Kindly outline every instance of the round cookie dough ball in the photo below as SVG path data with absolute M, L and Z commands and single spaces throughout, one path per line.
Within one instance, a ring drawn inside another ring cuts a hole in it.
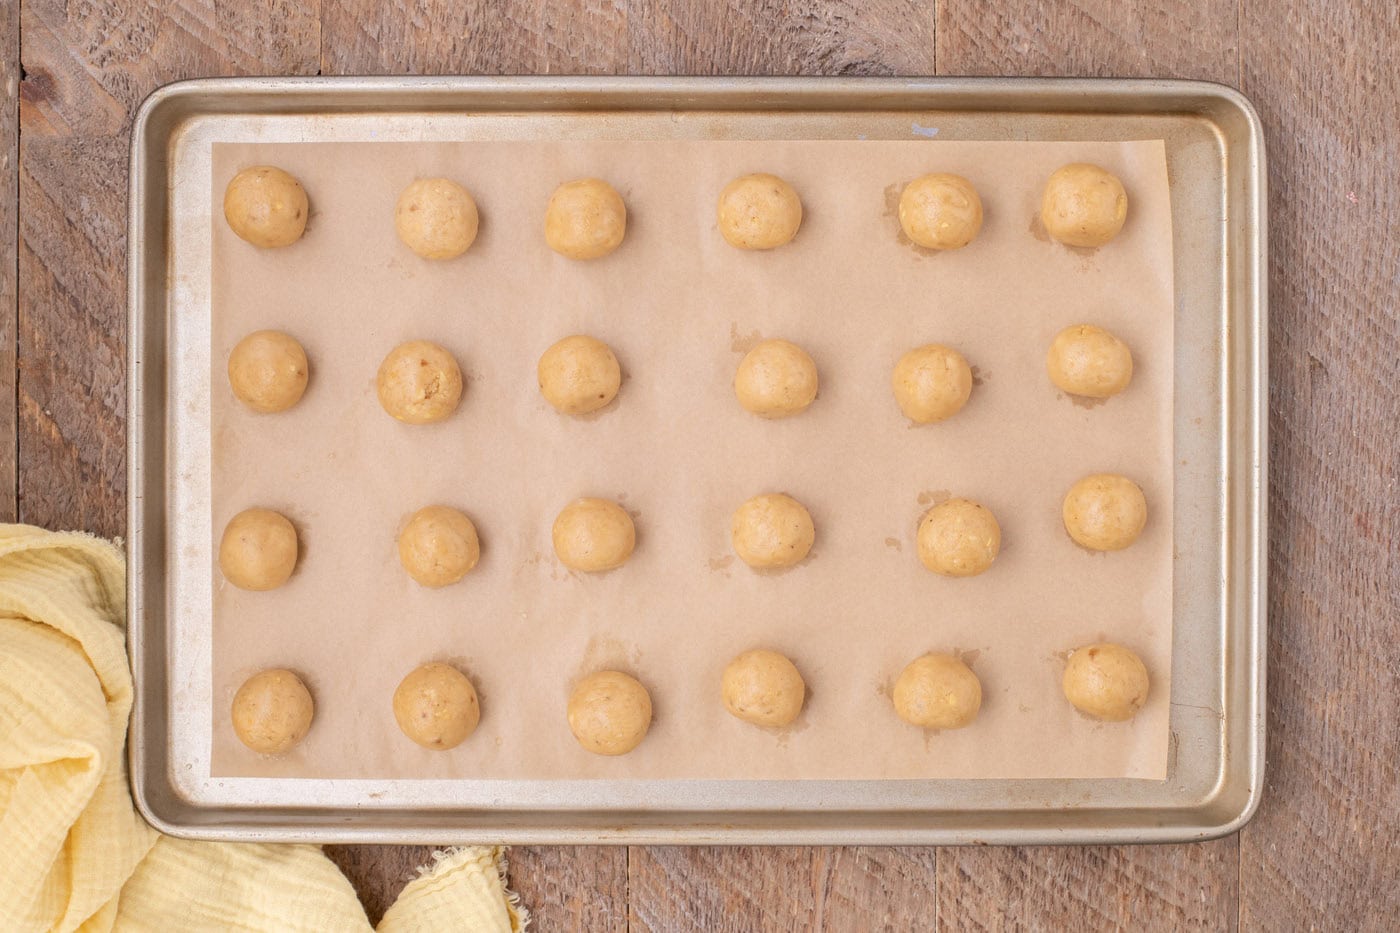
M 722 696 L 725 707 L 736 718 L 762 726 L 783 727 L 792 723 L 800 713 L 805 697 L 805 684 L 795 665 L 785 655 L 769 650 L 758 649 L 745 652 L 731 661 L 722 674 Z
M 394 692 L 392 706 L 397 725 L 407 737 L 422 747 L 435 750 L 453 749 L 474 732 L 480 720 L 480 712 L 477 694 L 469 679 L 454 667 L 444 663 L 430 662 L 415 669 L 404 678 Z
M 892 694 L 893 703 L 899 716 L 912 725 L 935 729 L 955 729 L 967 726 L 976 718 L 983 700 L 980 681 L 974 672 L 958 657 L 948 654 L 931 653 L 918 658 L 905 667 L 895 683 Z
M 635 527 L 629 514 L 618 503 L 598 498 L 580 498 L 567 505 L 557 516 L 552 528 L 552 541 L 557 556 L 564 565 L 572 569 L 587 572 L 603 572 L 622 566 L 631 555 L 635 547 Z
M 395 347 L 385 358 L 379 368 L 376 381 L 378 397 L 384 410 L 399 421 L 410 424 L 423 424 L 441 421 L 449 416 L 458 406 L 463 390 L 463 378 L 458 364 L 450 352 L 438 345 L 428 341 L 414 340 Z
M 749 499 L 736 510 L 732 518 L 731 535 L 734 550 L 749 566 L 758 569 L 786 568 L 797 564 L 807 556 L 814 542 L 815 532 L 813 521 L 807 509 L 792 497 L 782 494 L 765 494 Z
M 734 179 L 721 192 L 717 207 L 718 228 L 727 242 L 734 247 L 747 250 L 768 250 L 784 245 L 793 239 L 801 223 L 803 212 L 801 200 L 795 190 L 783 179 L 771 174 L 751 174 Z
M 917 245 L 930 249 L 949 250 L 961 248 L 969 244 L 979 232 L 983 221 L 983 211 L 980 198 L 970 181 L 958 175 L 939 173 L 922 176 L 907 184 L 901 193 L 898 209 L 899 221 L 907 237 Z
M 307 358 L 301 345 L 289 335 L 274 330 L 260 330 L 247 335 L 231 351 L 228 363 L 228 377 L 235 396 L 248 407 L 263 413 L 281 412 L 294 406 L 301 398 L 307 386 L 309 369 Z
M 283 247 L 294 243 L 303 235 L 309 212 L 308 196 L 296 178 L 281 169 L 270 166 L 254 166 L 240 172 L 228 183 L 223 202 L 224 216 L 236 235 L 255 246 L 265 248 Z
M 437 260 L 454 258 L 467 251 L 476 238 L 479 222 L 477 206 L 468 191 L 457 183 L 445 178 L 417 179 L 402 191 L 397 202 L 395 213 L 395 229 L 401 241 L 422 258 Z
M 1072 395 L 1095 398 L 1106 398 L 1122 392 L 1130 383 L 1133 372 L 1132 354 L 1127 345 L 1108 331 L 1093 325 L 1081 324 L 1065 328 L 1055 337 L 1047 354 L 1046 365 L 1050 379 L 1061 390 Z
M 1104 245 L 1119 233 L 1126 219 L 1128 204 L 1126 193 L 1119 179 L 1098 165 L 1074 163 L 1063 166 L 1051 175 L 1043 192 L 1041 212 L 1042 223 L 1051 237 L 1068 246 L 1092 248 Z
M 1149 689 L 1149 677 L 1144 664 L 1134 652 L 1118 644 L 1100 643 L 1077 648 L 1069 657 L 1062 679 L 1062 687 L 1065 697 L 1079 710 L 1100 720 L 1117 722 L 1132 719 L 1147 700 Z
M 549 347 L 541 357 L 537 366 L 538 385 L 545 400 L 561 414 L 578 415 L 597 411 L 610 403 L 619 391 L 621 376 L 620 363 L 608 345 L 592 337 L 575 335 L 563 339 Z
M 1147 519 L 1147 504 L 1141 488 L 1124 476 L 1112 474 L 1094 474 L 1083 478 L 1073 485 L 1063 500 L 1062 513 L 1064 527 L 1074 541 L 1085 548 L 1100 551 L 1120 550 L 1129 546 L 1140 536 Z
M 248 679 L 235 694 L 231 710 L 232 725 L 238 738 L 250 749 L 263 755 L 280 755 L 299 743 L 309 731 L 314 715 L 314 704 L 311 694 L 297 675 L 286 669 L 268 669 Z
M 614 251 L 623 241 L 626 230 L 626 207 L 619 193 L 604 181 L 594 178 L 586 178 L 565 183 L 559 186 L 550 197 L 545 216 L 545 239 L 550 248 L 568 258 L 584 260 L 600 258 Z
M 893 371 L 892 384 L 894 396 L 904 414 L 916 423 L 926 424 L 945 420 L 960 411 L 969 399 L 973 384 L 972 370 L 966 360 L 958 351 L 942 345 L 928 344 L 912 350 L 902 356 Z
M 749 351 L 739 365 L 734 382 L 735 395 L 745 409 L 766 418 L 780 418 L 799 413 L 811 404 L 818 392 L 818 374 L 814 361 L 802 348 L 785 340 L 773 339 L 763 341 Z
M 965 577 L 981 574 L 989 568 L 999 553 L 1001 538 L 999 524 L 989 509 L 968 499 L 952 497 L 928 510 L 920 521 L 917 534 L 917 546 L 920 559 L 927 569 L 946 576 Z
M 263 508 L 250 508 L 239 513 L 230 520 L 221 539 L 219 554 L 220 567 L 226 579 L 241 590 L 266 591 L 282 586 L 289 578 L 295 567 L 298 555 L 298 535 L 289 520 L 277 512 Z
M 595 754 L 613 756 L 625 754 L 639 745 L 649 729 L 652 715 L 651 699 L 645 687 L 633 677 L 617 671 L 601 671 L 585 677 L 575 687 L 568 701 L 567 716 L 571 731 L 584 749 Z
M 437 588 L 457 582 L 477 565 L 480 555 L 480 546 L 476 528 L 469 518 L 458 510 L 445 506 L 436 505 L 423 508 L 413 514 L 398 539 L 398 552 L 403 567 L 414 580 L 425 586 Z

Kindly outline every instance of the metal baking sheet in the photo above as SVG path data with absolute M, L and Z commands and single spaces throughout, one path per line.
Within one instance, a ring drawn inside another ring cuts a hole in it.
M 129 605 L 137 694 L 130 741 L 133 792 L 146 819 L 172 835 L 218 839 L 395 842 L 879 843 L 911 844 L 1186 841 L 1231 833 L 1251 816 L 1261 793 L 1264 740 L 1265 371 L 1263 134 L 1249 102 L 1229 88 L 1195 82 L 1015 79 L 350 78 L 201 80 L 171 85 L 153 94 L 138 114 L 133 137 L 130 210 Z M 714 781 L 305 780 L 213 778 L 188 751 L 207 729 L 209 627 L 207 562 L 188 558 L 187 543 L 210 540 L 208 369 L 181 364 L 209 340 L 208 282 L 183 246 L 192 198 L 207 201 L 207 186 L 196 182 L 214 139 L 325 140 L 358 121 L 390 118 L 420 139 L 525 138 L 545 124 L 625 138 L 906 139 L 937 129 L 940 139 L 1165 140 L 1172 190 L 1176 284 L 1175 423 L 1175 565 L 1171 746 L 1168 780 Z

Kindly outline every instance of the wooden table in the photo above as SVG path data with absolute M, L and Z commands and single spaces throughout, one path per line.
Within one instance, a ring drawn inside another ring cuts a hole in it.
M 417 73 L 992 74 L 1164 76 L 1211 79 L 1240 87 L 1259 107 L 1268 136 L 1271 200 L 1269 763 L 1263 805 L 1253 823 L 1234 837 L 1199 845 L 1104 848 L 521 848 L 511 851 L 512 878 L 540 928 L 689 930 L 991 928 L 1035 926 L 1383 929 L 1400 923 L 1400 650 L 1400 489 L 1400 391 L 1400 63 L 1400 13 L 1388 0 L 1156 0 L 1137 9 L 1124 0 L 835 0 L 692 2 L 685 0 L 416 0 L 284 0 L 79 3 L 3 0 L 0 17 L 0 444 L 0 518 L 123 535 L 126 173 L 130 117 L 145 94 L 167 81 L 204 75 Z M 427 849 L 336 847 L 331 849 L 376 918 Z

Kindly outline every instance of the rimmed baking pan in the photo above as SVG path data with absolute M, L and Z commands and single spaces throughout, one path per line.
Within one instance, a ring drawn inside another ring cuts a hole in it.
M 184 836 L 241 840 L 772 843 L 996 843 L 1184 841 L 1226 834 L 1247 821 L 1259 799 L 1263 766 L 1265 471 L 1264 159 L 1260 126 L 1248 102 L 1229 88 L 1193 82 L 1008 79 L 765 79 L 387 78 L 383 79 L 227 79 L 184 82 L 160 90 L 145 103 L 135 125 L 131 165 L 130 268 L 130 638 L 138 691 L 130 742 L 133 788 L 143 813 L 162 830 Z M 1174 425 L 1174 569 L 1170 752 L 1166 781 L 1122 779 L 721 781 L 717 780 L 361 780 L 217 777 L 210 772 L 209 476 L 211 459 L 208 370 L 192 372 L 189 359 L 208 359 L 209 256 L 192 256 L 184 230 L 191 196 L 207 205 L 210 156 L 215 141 L 316 141 L 335 137 L 339 123 L 379 116 L 430 133 L 470 132 L 473 116 L 491 125 L 606 122 L 614 135 L 635 130 L 636 138 L 907 139 L 937 128 L 938 140 L 1164 140 L 1171 187 L 1176 303 Z

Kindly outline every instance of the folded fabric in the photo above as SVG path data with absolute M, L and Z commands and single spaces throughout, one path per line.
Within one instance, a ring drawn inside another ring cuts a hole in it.
M 146 825 L 133 807 L 126 776 L 125 745 L 133 688 L 125 647 L 125 562 L 118 548 L 93 536 L 0 523 L 0 928 L 6 931 L 207 930 L 351 931 L 372 929 L 350 883 L 316 846 L 195 842 L 163 836 Z M 384 915 L 379 931 L 444 930 L 507 933 L 521 930 L 527 920 L 504 885 L 505 860 L 498 847 L 465 847 L 438 854 Z

